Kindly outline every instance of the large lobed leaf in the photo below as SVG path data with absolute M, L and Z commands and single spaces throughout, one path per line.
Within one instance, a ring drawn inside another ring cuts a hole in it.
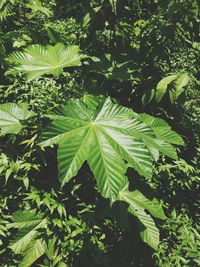
M 35 78 L 45 74 L 52 74 L 58 76 L 62 72 L 63 68 L 69 67 L 82 66 L 81 60 L 88 56 L 80 54 L 79 47 L 75 45 L 71 45 L 66 47 L 61 43 L 59 43 L 54 46 L 49 45 L 45 47 L 38 44 L 29 46 L 22 52 L 12 52 L 8 59 L 14 66 L 6 73 L 14 74 L 20 72 L 26 73 L 29 79 Z
M 84 162 L 87 161 L 97 180 L 98 188 L 103 196 L 114 201 L 118 198 L 119 191 L 126 185 L 127 181 L 125 177 L 127 166 L 126 162 L 140 174 L 147 177 L 151 176 L 152 170 L 153 156 L 159 154 L 159 150 L 163 153 L 174 158 L 176 157 L 175 149 L 170 144 L 172 140 L 165 134 L 161 134 L 156 130 L 155 123 L 151 123 L 143 117 L 137 116 L 132 110 L 113 103 L 108 97 L 95 109 L 90 108 L 80 100 L 75 100 L 69 101 L 67 105 L 62 107 L 49 117 L 55 121 L 43 132 L 40 138 L 39 145 L 43 147 L 58 144 L 58 161 L 60 176 L 60 180 L 63 185 L 76 175 Z M 169 126 L 164 130 L 171 132 Z

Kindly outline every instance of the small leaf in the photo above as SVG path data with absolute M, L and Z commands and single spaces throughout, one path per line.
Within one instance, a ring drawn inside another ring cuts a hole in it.
M 13 171 L 10 167 L 9 169 L 6 170 L 5 177 L 5 184 L 7 184 L 9 178 Z
M 29 179 L 26 175 L 23 179 L 23 182 L 26 189 L 28 189 L 29 185 Z
M 155 95 L 155 99 L 158 104 L 162 99 L 167 91 L 168 85 L 172 83 L 173 81 L 177 79 L 178 75 L 171 75 L 169 76 L 168 76 L 162 79 L 157 85 Z
M 153 89 L 151 90 L 146 90 L 143 95 L 142 98 L 142 104 L 145 105 L 149 104 L 152 100 L 155 94 L 155 90 Z
M 184 90 L 184 87 L 189 83 L 190 79 L 189 75 L 187 74 L 189 73 L 183 73 L 179 75 L 175 83 L 176 85 L 175 93 L 176 97 L 176 99 L 181 95 Z
M 94 8 L 84 16 L 82 24 L 83 28 L 87 26 L 90 22 L 96 13 L 98 13 L 102 7 L 102 5 L 98 6 Z

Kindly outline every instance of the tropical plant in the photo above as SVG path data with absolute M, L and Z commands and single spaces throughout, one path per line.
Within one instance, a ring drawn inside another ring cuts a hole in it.
M 38 12 L 40 12 L 44 14 L 48 17 L 52 16 L 53 14 L 48 8 L 43 6 L 41 1 L 39 0 L 35 0 L 33 1 L 29 1 L 31 2 L 27 4 L 26 7 L 31 9 L 32 13 L 29 17 L 30 18 L 34 17 Z
M 175 144 L 183 144 L 183 140 L 179 135 L 172 131 L 168 125 L 162 120 L 154 118 L 145 114 L 139 116 L 129 109 L 113 103 L 109 98 L 99 102 L 98 107 L 93 108 L 89 107 L 79 100 L 72 100 L 66 105 L 59 109 L 53 114 L 47 116 L 55 121 L 42 133 L 39 141 L 39 145 L 44 148 L 58 143 L 58 160 L 60 179 L 62 186 L 69 181 L 72 177 L 76 176 L 78 171 L 86 160 L 87 161 L 97 180 L 98 188 L 103 197 L 110 199 L 111 203 L 119 199 L 127 201 L 129 195 L 124 197 L 124 193 L 120 193 L 127 185 L 126 171 L 128 166 L 134 168 L 139 174 L 147 177 L 151 177 L 153 160 L 158 160 L 160 151 L 170 157 L 175 158 L 177 157 L 175 149 L 170 143 Z M 144 213 L 144 208 L 151 209 L 152 203 L 143 197 L 142 200 L 145 201 L 141 204 L 134 204 L 134 192 L 132 192 L 128 201 L 130 205 L 129 211 L 138 217 L 146 227 L 145 234 L 142 234 L 143 240 L 154 248 L 157 248 L 159 237 L 158 230 L 154 228 L 153 234 L 148 230 L 155 226 L 150 216 Z M 159 218 L 164 218 L 162 213 Z M 139 209 L 138 213 L 134 210 Z M 154 217 L 156 212 L 153 212 Z M 147 208 L 148 204 L 151 205 Z
M 5 19 L 13 14 L 14 9 L 15 5 L 18 1 L 19 0 L 1 0 L 0 3 L 0 21 L 6 20 Z
M 200 13 L 200 4 L 198 0 L 177 1 L 140 0 L 134 1 L 104 0 L 81 1 L 77 0 L 66 1 L 46 0 L 0 0 L 0 159 L 0 265 L 5 267 L 16 266 L 101 267 L 162 266 L 198 266 L 199 244 L 199 173 L 200 143 L 199 110 Z M 176 132 L 180 133 L 186 144 L 175 149 L 175 145 L 183 145 L 183 140 Z
M 74 45 L 66 47 L 63 44 L 59 43 L 54 46 L 49 45 L 45 47 L 40 45 L 32 45 L 27 48 L 24 52 L 14 52 L 8 57 L 9 62 L 15 65 L 12 69 L 7 72 L 10 74 L 15 74 L 19 72 L 27 73 L 29 80 L 45 74 L 52 74 L 56 76 L 59 76 L 64 68 L 69 67 L 82 66 L 81 60 L 88 57 L 88 56 L 79 53 L 79 47 Z
M 50 146 L 54 144 L 58 144 L 58 158 L 61 184 L 63 185 L 76 175 L 85 160 L 87 160 L 96 177 L 100 192 L 104 197 L 109 198 L 113 201 L 116 200 L 119 192 L 126 185 L 126 180 L 125 175 L 127 167 L 123 159 L 141 175 L 151 177 L 153 159 L 157 159 L 160 151 L 170 157 L 177 158 L 176 151 L 170 143 L 175 144 L 183 144 L 183 140 L 179 135 L 172 131 L 168 125 L 162 120 L 156 119 L 150 116 L 144 115 L 139 116 L 130 109 L 114 104 L 109 98 L 100 103 L 98 109 L 92 109 L 87 107 L 79 100 L 73 100 L 58 110 L 53 114 L 47 116 L 55 121 L 44 131 L 40 138 L 39 145 L 42 147 Z

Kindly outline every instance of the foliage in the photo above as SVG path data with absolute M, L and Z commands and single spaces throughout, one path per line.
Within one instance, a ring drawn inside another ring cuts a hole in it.
M 44 14 L 48 17 L 52 16 L 53 15 L 51 11 L 52 10 L 50 10 L 46 7 L 43 6 L 41 1 L 39 0 L 34 0 L 32 1 L 25 6 L 30 9 L 31 9 L 32 13 L 29 17 L 30 18 L 34 17 L 38 11 L 39 12 L 40 12 Z
M 126 166 L 122 159 L 126 160 L 130 166 L 137 170 L 139 174 L 149 177 L 151 174 L 153 156 L 159 154 L 159 150 L 169 156 L 176 158 L 176 152 L 169 143 L 182 144 L 182 139 L 174 132 L 170 130 L 170 128 L 164 121 L 143 115 L 138 117 L 131 110 L 112 103 L 110 99 L 107 99 L 97 107 L 97 111 L 89 108 L 79 101 L 71 101 L 65 106 L 59 109 L 54 114 L 47 116 L 54 120 L 53 124 L 43 133 L 40 139 L 40 146 L 44 147 L 58 144 L 58 159 L 60 176 L 60 180 L 63 185 L 76 175 L 79 169 L 86 159 L 97 180 L 97 183 L 100 191 L 103 196 L 111 199 L 112 202 L 116 200 L 119 192 L 126 184 L 125 174 L 126 170 Z M 114 162 L 118 162 L 118 167 Z
M 63 69 L 63 68 L 70 67 L 81 66 L 81 59 L 86 58 L 87 56 L 79 54 L 79 50 L 78 46 L 71 46 L 65 47 L 63 44 L 59 43 L 54 46 L 47 46 L 46 48 L 39 45 L 34 45 L 30 46 L 23 52 L 16 52 L 12 53 L 9 57 L 9 61 L 17 66 L 10 70 L 8 73 L 15 74 L 19 72 L 24 72 L 28 74 L 29 80 L 40 76 L 44 74 L 52 74 L 56 76 L 60 75 Z
M 20 229 L 15 238 L 12 242 L 11 241 L 10 248 L 17 254 L 22 254 L 25 256 L 21 262 L 20 261 L 20 266 L 29 266 L 37 260 L 45 251 L 45 245 L 42 241 L 42 240 L 38 238 L 39 232 L 37 231 L 41 228 L 45 227 L 46 223 L 46 220 L 41 218 L 41 216 L 30 212 L 25 212 L 27 211 L 22 212 L 18 211 L 18 212 L 14 213 L 12 217 L 13 223 L 9 224 L 9 228 L 12 227 Z
M 151 246 L 152 248 L 157 249 L 159 242 L 159 233 L 157 228 L 156 227 L 154 222 L 149 214 L 145 213 L 144 209 L 145 210 L 147 210 L 154 216 L 161 219 L 165 219 L 165 216 L 161 207 L 156 201 L 157 200 L 152 201 L 148 200 L 142 193 L 137 190 L 130 192 L 127 190 L 121 190 L 119 194 L 119 199 L 125 201 L 129 204 L 129 209 L 128 207 L 129 212 L 138 218 L 145 228 L 146 229 L 142 230 L 140 234 L 144 242 L 145 242 Z
M 170 91 L 169 92 L 169 96 L 172 104 L 173 103 L 174 103 L 182 93 L 184 91 L 184 87 L 188 84 L 189 80 L 189 77 L 186 72 L 182 74 L 178 75 L 171 75 L 164 78 L 158 83 L 156 89 L 155 98 L 157 102 L 160 102 L 165 94 L 166 94 L 168 86 L 173 82 L 175 81 L 175 89 Z
M 75 44 L 77 44 L 83 33 L 82 34 L 82 30 L 80 26 L 74 18 L 69 18 L 67 19 L 56 20 L 54 21 L 49 21 L 44 24 L 44 27 L 47 32 L 49 38 L 52 43 L 55 43 L 60 42 L 66 45 Z
M 21 122 L 28 120 L 30 118 L 35 115 L 33 112 L 28 111 L 28 105 L 25 103 L 21 103 L 17 105 L 18 104 L 12 103 L 7 103 L 5 104 L 1 104 L 0 107 L 0 121 L 1 135 L 4 135 L 8 133 L 15 133 L 15 134 L 19 133 L 23 126 Z
M 5 19 L 13 13 L 14 6 L 17 1 L 13 0 L 1 0 L 0 3 L 0 19 L 1 21 Z
M 200 5 L 198 0 L 148 0 L 126 1 L 95 0 L 89 1 L 33 0 L 0 0 L 0 7 L 0 180 L 0 266 L 22 266 L 118 267 L 145 266 L 198 266 L 199 242 L 199 174 L 200 142 L 199 131 L 200 111 L 199 107 L 200 15 Z
M 181 214 L 177 214 L 175 210 L 173 210 L 170 217 L 162 226 L 165 232 L 165 237 L 160 245 L 160 249 L 159 252 L 155 254 L 156 259 L 159 266 L 187 266 L 198 266 L 199 262 L 198 253 L 200 245 L 200 237 L 198 232 L 199 226 L 193 224 L 191 219 L 186 215 L 184 209 Z M 169 243 L 172 246 L 168 246 Z

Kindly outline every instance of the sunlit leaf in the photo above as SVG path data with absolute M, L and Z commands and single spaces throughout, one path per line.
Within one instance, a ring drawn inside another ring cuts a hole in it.
M 59 43 L 54 46 L 49 45 L 45 47 L 38 44 L 29 46 L 22 52 L 13 52 L 8 58 L 9 62 L 14 65 L 7 73 L 10 74 L 15 74 L 19 72 L 27 73 L 29 79 L 32 79 L 41 76 L 45 74 L 52 74 L 56 76 L 60 75 L 63 70 L 63 68 L 81 66 L 82 64 L 81 60 L 88 57 L 86 55 L 80 54 L 80 50 L 78 46 L 72 45 L 66 47 L 61 43 Z
M 169 85 L 170 84 L 175 80 L 176 80 L 178 76 L 176 75 L 171 75 L 169 76 L 168 76 L 162 79 L 157 85 L 155 94 L 155 98 L 156 102 L 160 102 L 164 96 L 167 91 L 167 89 Z
M 78 171 L 86 160 L 87 161 L 97 180 L 98 187 L 102 195 L 112 201 L 116 200 L 119 192 L 127 182 L 125 177 L 126 169 L 125 161 L 142 176 L 150 177 L 152 172 L 152 165 L 153 159 L 151 149 L 159 150 L 174 158 L 175 149 L 167 142 L 167 138 L 162 138 L 162 134 L 160 134 L 160 139 L 156 139 L 156 135 L 152 129 L 138 118 L 134 114 L 132 110 L 115 104 L 108 98 L 95 109 L 89 107 L 79 100 L 75 100 L 69 101 L 67 105 L 62 107 L 49 117 L 55 121 L 42 133 L 39 143 L 43 147 L 58 144 L 58 161 L 61 185 L 65 185 L 72 177 L 76 176 Z M 169 127 L 166 130 L 168 131 Z
M 0 128 L 1 130 L 0 135 L 4 135 L 8 133 L 12 133 L 16 134 L 20 132 L 23 127 L 24 121 L 28 120 L 30 118 L 35 115 L 35 113 L 28 110 L 28 105 L 25 103 L 18 103 L 20 104 L 12 103 L 7 103 L 3 104 L 0 104 Z

